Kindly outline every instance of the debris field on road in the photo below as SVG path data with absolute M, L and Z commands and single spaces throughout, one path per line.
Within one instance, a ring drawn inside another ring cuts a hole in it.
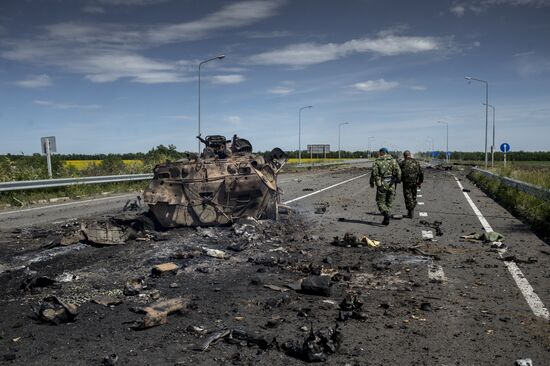
M 295 202 L 293 211 L 279 221 L 246 219 L 222 227 L 194 228 L 184 227 L 161 232 L 129 224 L 135 234 L 116 237 L 95 233 L 70 244 L 64 245 L 60 240 L 82 229 L 80 220 L 0 231 L 0 264 L 2 278 L 0 355 L 7 363 L 33 365 L 46 364 L 187 365 L 196 364 L 273 365 L 318 362 L 346 365 L 421 364 L 526 364 L 543 365 L 550 349 L 549 323 L 534 316 L 517 291 L 491 245 L 459 238 L 479 230 L 479 223 L 445 171 L 428 171 L 422 191 L 427 217 L 392 221 L 389 228 L 380 226 L 373 195 L 365 177 Z M 308 179 L 307 171 L 285 185 L 285 200 L 308 194 L 365 173 L 365 168 L 338 167 Z M 548 298 L 548 255 L 538 261 L 522 263 L 541 297 Z M 509 249 L 516 258 L 531 258 L 539 247 Z M 117 223 L 118 212 L 102 218 L 100 222 Z M 433 230 L 432 240 L 423 240 L 421 231 Z M 404 211 L 403 199 L 398 196 L 395 212 Z M 515 237 L 503 232 L 509 248 Z M 123 214 L 140 216 L 142 211 L 129 210 Z M 468 188 L 481 197 L 474 186 Z

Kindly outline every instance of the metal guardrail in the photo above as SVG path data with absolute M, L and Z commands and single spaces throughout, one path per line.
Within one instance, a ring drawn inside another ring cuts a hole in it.
M 472 170 L 477 172 L 489 178 L 498 180 L 502 184 L 506 186 L 511 187 L 545 201 L 550 202 L 550 190 L 539 186 L 517 180 L 507 177 L 500 176 L 489 171 L 477 168 L 472 168 Z
M 67 178 L 23 181 L 0 182 L 0 192 L 39 189 L 53 188 L 73 185 L 86 184 L 95 184 L 148 180 L 153 178 L 153 174 L 131 174 L 127 175 L 98 176 L 92 177 Z M 328 163 L 325 165 L 333 165 L 365 162 L 369 160 L 366 159 L 355 159 L 336 163 Z M 305 167 L 311 166 L 311 164 L 297 165 Z M 314 166 L 323 165 L 325 164 L 317 164 Z
M 0 192 L 23 190 L 40 189 L 51 188 L 83 184 L 94 184 L 109 183 L 122 182 L 146 180 L 152 179 L 153 174 L 131 174 L 127 175 L 98 176 L 92 177 L 68 178 L 55 179 L 23 181 L 1 182 L 0 185 Z

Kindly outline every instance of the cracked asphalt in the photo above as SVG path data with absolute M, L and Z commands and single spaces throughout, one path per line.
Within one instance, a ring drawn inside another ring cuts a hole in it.
M 284 190 L 284 201 L 299 199 L 289 204 L 295 211 L 277 223 L 263 221 L 252 234 L 243 234 L 231 227 L 203 229 L 184 228 L 164 232 L 161 241 L 133 241 L 121 246 L 100 247 L 78 244 L 64 248 L 42 249 L 49 234 L 69 220 L 119 211 L 127 198 L 88 203 L 87 208 L 77 205 L 0 215 L 0 278 L 4 284 L 0 301 L 0 363 L 23 365 L 101 365 L 106 355 L 117 354 L 117 365 L 261 365 L 306 364 L 285 350 L 286 341 L 303 342 L 311 331 L 337 327 L 343 336 L 338 352 L 326 355 L 327 365 L 513 365 L 515 360 L 531 358 L 534 365 L 550 365 L 550 319 L 533 311 L 534 296 L 525 296 L 525 281 L 546 310 L 550 302 L 550 248 L 523 224 L 467 180 L 463 171 L 425 170 L 425 184 L 420 189 L 415 219 L 392 220 L 388 227 L 380 225 L 382 218 L 375 209 L 375 191 L 368 186 L 368 175 L 315 194 L 319 190 L 370 173 L 367 165 L 340 167 L 280 175 L 279 181 Z M 154 298 L 190 298 L 190 306 L 180 314 L 169 315 L 165 324 L 138 332 L 130 327 L 143 316 L 131 310 L 152 303 Z M 56 325 L 45 324 L 31 318 L 31 306 L 50 294 L 79 306 L 75 322 Z M 459 238 L 464 235 L 485 230 L 456 179 L 469 191 L 467 195 L 493 229 L 505 236 L 506 257 L 515 263 L 523 276 L 518 285 L 496 247 Z M 320 274 L 331 276 L 330 296 L 319 296 L 292 290 L 290 285 L 305 277 Z M 339 321 L 339 305 L 348 294 L 362 299 L 364 318 Z M 241 330 L 252 336 L 249 340 L 220 339 L 203 352 L 195 350 L 207 337 L 222 329 Z M 73 280 L 53 286 L 23 290 L 20 284 L 31 275 L 55 278 L 65 273 Z M 334 236 L 341 238 L 347 233 L 380 241 L 380 247 L 358 246 L 345 247 L 332 245 Z M 139 296 L 122 295 L 126 280 L 143 276 L 147 286 Z M 158 277 L 150 276 L 153 265 L 166 262 L 177 263 L 179 271 Z M 100 295 L 120 298 L 121 305 L 103 306 L 89 301 Z M 223 259 L 206 256 L 202 248 L 223 250 L 229 258 Z M 394 207 L 394 214 L 406 213 L 400 189 Z M 434 229 L 420 223 L 440 221 L 443 235 L 437 236 Z M 421 231 L 432 231 L 434 240 L 423 240 Z M 261 345 L 251 339 L 262 339 Z

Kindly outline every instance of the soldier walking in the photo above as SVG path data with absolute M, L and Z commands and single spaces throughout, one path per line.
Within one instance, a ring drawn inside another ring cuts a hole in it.
M 387 148 L 381 148 L 379 151 L 379 156 L 374 163 L 370 179 L 370 184 L 371 188 L 377 187 L 376 196 L 376 200 L 379 211 L 383 214 L 384 218 L 382 222 L 383 225 L 389 225 L 390 219 L 390 215 L 393 201 L 395 197 L 396 189 L 396 184 L 400 182 L 401 178 L 401 170 L 397 162 L 388 152 Z
M 407 217 L 412 219 L 417 202 L 417 189 L 420 188 L 424 178 L 419 162 L 412 158 L 410 151 L 404 151 L 404 160 L 400 162 L 400 166 L 402 173 L 403 193 L 406 207 L 408 211 Z

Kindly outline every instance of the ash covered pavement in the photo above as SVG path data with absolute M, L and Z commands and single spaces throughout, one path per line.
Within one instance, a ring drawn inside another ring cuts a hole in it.
M 283 200 L 296 210 L 279 221 L 248 221 L 226 227 L 175 229 L 120 245 L 96 246 L 81 243 L 44 249 L 54 233 L 72 225 L 70 220 L 45 224 L 46 209 L 33 227 L 1 226 L 0 275 L 3 282 L 0 311 L 0 361 L 7 364 L 36 365 L 194 365 L 263 365 L 298 364 L 312 362 L 341 365 L 512 365 L 518 360 L 530 359 L 534 365 L 550 364 L 550 330 L 546 307 L 550 302 L 550 249 L 526 227 L 465 179 L 464 173 L 426 169 L 415 219 L 393 220 L 388 227 L 382 226 L 374 201 L 375 191 L 368 187 L 367 167 L 338 168 L 284 175 L 278 178 L 285 192 Z M 505 235 L 506 252 L 489 244 L 460 238 L 472 232 L 483 232 L 485 226 L 457 182 L 470 191 L 467 195 L 491 229 Z M 518 268 L 537 298 L 526 290 L 524 281 L 517 282 L 510 271 L 511 262 Z M 402 196 L 398 194 L 393 212 L 406 213 Z M 78 218 L 85 213 L 76 211 L 70 215 Z

